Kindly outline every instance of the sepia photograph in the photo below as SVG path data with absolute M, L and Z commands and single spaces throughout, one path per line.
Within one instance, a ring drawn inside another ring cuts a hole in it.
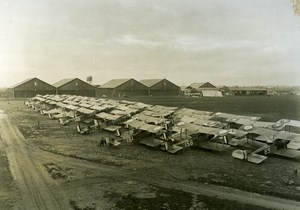
M 0 210 L 275 210 L 300 210 L 300 0 L 84 0 L 0 0 Z

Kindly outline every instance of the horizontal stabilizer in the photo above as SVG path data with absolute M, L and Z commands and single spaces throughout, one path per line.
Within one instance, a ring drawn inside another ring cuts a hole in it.
M 169 146 L 167 152 L 174 154 L 182 150 L 184 148 L 176 145 L 171 145 L 173 146 Z
M 252 153 L 248 155 L 247 161 L 253 163 L 258 164 L 262 162 L 267 159 L 267 156 L 260 155 Z
M 300 142 L 293 141 L 289 141 L 291 142 L 287 144 L 287 148 L 290 149 L 299 150 L 300 148 Z

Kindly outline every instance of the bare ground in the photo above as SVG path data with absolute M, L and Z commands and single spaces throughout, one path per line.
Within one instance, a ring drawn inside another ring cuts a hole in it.
M 0 185 L 0 209 L 17 209 L 18 207 L 17 201 L 20 196 L 20 194 L 16 185 L 13 180 L 13 178 L 10 172 L 9 168 L 9 164 L 7 158 L 5 149 L 5 145 L 2 139 L 0 137 L 0 172 L 1 176 Z

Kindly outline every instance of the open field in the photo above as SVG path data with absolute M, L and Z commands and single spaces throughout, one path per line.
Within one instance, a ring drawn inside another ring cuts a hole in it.
M 84 136 L 77 134 L 74 123 L 63 127 L 56 121 L 43 116 L 24 105 L 22 100 L 13 100 L 9 102 L 0 100 L 0 110 L 5 110 L 11 122 L 16 125 L 25 137 L 24 142 L 28 147 L 29 157 L 35 157 L 36 164 L 46 173 L 51 177 L 54 187 L 49 190 L 53 192 L 58 191 L 66 197 L 72 209 L 215 209 L 265 209 L 263 205 L 255 206 L 258 202 L 253 201 L 253 205 L 233 199 L 232 201 L 224 200 L 226 189 L 234 188 L 247 192 L 273 196 L 300 201 L 300 175 L 295 175 L 292 171 L 296 168 L 300 171 L 300 161 L 271 157 L 260 165 L 256 165 L 238 160 L 231 157 L 232 150 L 220 153 L 201 150 L 188 149 L 176 155 L 172 155 L 133 143 L 123 143 L 119 148 L 98 147 L 100 137 L 112 135 L 108 133 L 96 131 L 89 135 Z M 300 97 L 244 97 L 210 98 L 158 97 L 146 97 L 126 98 L 126 100 L 140 101 L 145 103 L 172 106 L 187 107 L 200 110 L 225 112 L 248 115 L 262 116 L 265 121 L 274 121 L 285 118 L 300 120 Z M 0 163 L 5 175 L 1 176 L 0 193 L 0 204 L 5 203 L 4 209 L 11 209 L 15 206 L 21 205 L 18 200 L 19 192 L 8 170 L 8 162 L 4 157 Z M 218 192 L 222 192 L 218 198 L 212 194 L 204 195 L 203 190 L 206 186 L 220 186 L 226 188 L 216 188 Z M 1 140 L 1 151 L 5 157 L 6 144 Z M 200 187 L 194 189 L 195 185 Z
M 125 100 L 140 101 L 149 104 L 157 104 L 166 106 L 170 106 L 185 107 L 198 110 L 217 112 L 224 112 L 236 114 L 253 115 L 262 117 L 261 121 L 276 121 L 283 118 L 299 120 L 300 118 L 300 96 L 241 96 L 227 97 L 205 98 L 179 97 L 162 97 L 129 97 Z

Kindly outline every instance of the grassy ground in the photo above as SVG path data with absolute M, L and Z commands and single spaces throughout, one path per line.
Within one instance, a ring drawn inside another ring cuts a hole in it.
M 198 110 L 217 112 L 226 112 L 236 114 L 250 115 L 261 116 L 263 121 L 273 121 L 285 118 L 291 119 L 300 120 L 300 97 L 298 96 L 243 96 L 216 98 L 203 98 L 181 97 L 176 96 L 174 97 L 130 97 L 125 100 L 139 101 L 149 104 L 158 104 L 168 106 L 186 107 Z
M 149 186 L 147 190 L 150 191 L 145 195 L 137 195 L 133 193 L 130 193 L 126 195 L 122 195 L 118 193 L 112 193 L 108 195 L 116 204 L 116 208 L 117 207 L 128 210 L 145 209 L 153 210 L 170 209 L 180 209 L 195 210 L 202 209 L 200 210 L 211 209 L 220 209 L 227 210 L 238 209 L 249 210 L 253 209 L 260 210 L 266 209 L 261 207 L 233 202 L 216 198 L 212 198 L 207 196 L 199 195 L 195 195 L 180 191 L 176 190 L 171 190 L 166 188 L 154 186 Z

